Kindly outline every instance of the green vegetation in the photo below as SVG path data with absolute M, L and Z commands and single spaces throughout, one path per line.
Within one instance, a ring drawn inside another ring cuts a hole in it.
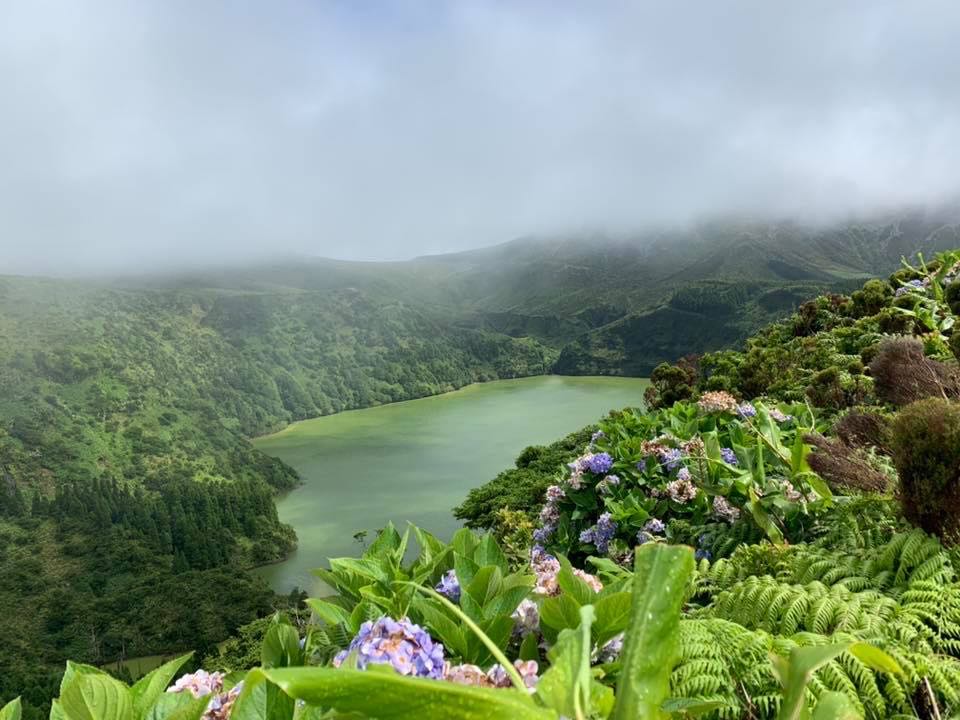
M 492 527 L 502 542 L 464 532 L 446 546 L 420 532 L 415 565 L 403 564 L 407 540 L 388 529 L 363 558 L 339 560 L 338 596 L 314 603 L 305 651 L 292 648 L 293 629 L 266 628 L 258 669 L 230 699 L 252 715 L 269 706 L 282 718 L 297 699 L 342 712 L 389 717 L 373 707 L 375 686 L 392 695 L 391 713 L 422 696 L 424 708 L 460 707 L 464 716 L 593 717 L 706 713 L 719 717 L 788 717 L 840 708 L 878 718 L 900 713 L 924 717 L 960 710 L 953 525 L 928 521 L 931 491 L 953 497 L 952 405 L 960 396 L 954 331 L 957 255 L 946 254 L 846 295 L 824 295 L 751 338 L 743 351 L 725 350 L 657 369 L 648 402 L 655 412 L 626 411 L 601 422 L 602 438 L 576 434 L 557 445 L 525 451 L 516 468 L 474 493 L 456 512 L 474 527 Z M 151 281 L 151 288 L 0 278 L 0 607 L 23 621 L 2 626 L 0 697 L 21 693 L 30 718 L 55 694 L 65 657 L 94 664 L 191 645 L 214 659 L 217 644 L 250 620 L 285 604 L 245 570 L 288 553 L 295 538 L 277 519 L 272 496 L 297 484 L 293 471 L 252 448 L 247 439 L 300 418 L 431 394 L 479 380 L 561 371 L 639 373 L 665 358 L 731 343 L 816 289 L 842 290 L 889 265 L 901 245 L 936 247 L 955 240 L 955 228 L 908 220 L 813 234 L 794 228 L 713 228 L 710 243 L 697 234 L 631 243 L 517 243 L 477 253 L 376 266 L 336 263 Z M 57 716 L 198 717 L 207 705 L 159 692 L 178 670 L 169 666 L 137 690 L 82 665 L 70 665 L 62 681 Z M 363 672 L 353 636 L 374 630 L 413 633 L 425 653 L 440 638 L 462 673 L 487 689 L 436 683 L 436 657 L 428 658 L 434 681 Z M 658 577 L 660 564 L 685 565 L 667 540 L 697 545 L 698 577 Z M 515 614 L 532 603 L 542 626 L 533 641 L 514 636 Z M 253 629 L 223 658 L 231 667 L 250 663 Z M 536 693 L 491 689 L 503 681 L 532 684 L 531 670 L 540 670 Z M 413 586 L 448 588 L 458 586 L 457 604 Z M 895 485 L 903 506 L 873 494 Z M 277 669 L 332 660 L 339 668 Z M 503 667 L 477 675 L 471 665 L 496 661 Z M 629 628 L 623 651 L 608 645 Z M 791 250 L 801 234 L 809 241 L 804 251 Z M 926 441 L 922 458 L 910 437 Z

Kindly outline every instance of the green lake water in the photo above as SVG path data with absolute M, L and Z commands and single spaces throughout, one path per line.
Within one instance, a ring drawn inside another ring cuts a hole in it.
M 451 512 L 471 488 L 481 485 L 512 464 L 519 452 L 528 445 L 549 443 L 604 416 L 609 410 L 640 405 L 647 380 L 634 378 L 541 376 L 479 384 L 443 395 L 342 413 L 295 423 L 279 433 L 254 440 L 257 448 L 286 462 L 299 472 L 304 484 L 277 501 L 280 519 L 294 527 L 300 540 L 297 551 L 285 561 L 258 569 L 277 592 L 287 592 L 295 586 L 316 592 L 319 583 L 309 570 L 326 565 L 326 558 L 355 554 L 361 549 L 352 536 L 360 530 L 372 531 L 392 520 L 399 528 L 409 520 L 446 540 L 459 526 Z

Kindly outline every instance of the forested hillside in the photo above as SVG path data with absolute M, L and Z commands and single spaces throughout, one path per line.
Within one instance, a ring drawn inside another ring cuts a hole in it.
M 900 219 L 824 232 L 790 226 L 728 225 L 628 239 L 524 240 L 481 251 L 395 263 L 309 262 L 168 276 L 72 281 L 0 276 L 0 577 L 0 609 L 24 618 L 0 628 L 0 696 L 15 688 L 39 706 L 52 696 L 65 657 L 92 663 L 192 646 L 206 651 L 244 622 L 268 611 L 275 598 L 247 569 L 284 556 L 296 543 L 292 530 L 278 522 L 272 496 L 297 484 L 292 470 L 253 449 L 247 439 L 297 419 L 443 392 L 476 381 L 552 372 L 646 374 L 663 359 L 729 346 L 771 318 L 780 317 L 818 291 L 848 289 L 861 278 L 891 270 L 901 254 L 954 243 L 957 229 L 941 220 Z M 557 460 L 550 454 L 529 460 L 531 473 Z

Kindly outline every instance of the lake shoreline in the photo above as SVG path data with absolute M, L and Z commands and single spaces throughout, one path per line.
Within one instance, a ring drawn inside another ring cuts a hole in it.
M 280 435 L 303 423 L 314 421 L 318 419 L 338 416 L 350 413 L 382 407 L 389 407 L 431 398 L 441 397 L 463 391 L 475 387 L 483 387 L 494 383 L 545 377 L 569 378 L 574 379 L 628 379 L 643 380 L 648 378 L 641 376 L 619 375 L 610 374 L 604 375 L 572 375 L 556 373 L 538 373 L 540 374 L 522 375 L 468 383 L 451 390 L 383 403 L 358 407 L 348 408 L 332 413 L 294 420 L 286 424 L 280 429 L 259 435 L 247 436 L 247 440 L 251 443 Z M 285 492 L 291 492 L 294 488 Z

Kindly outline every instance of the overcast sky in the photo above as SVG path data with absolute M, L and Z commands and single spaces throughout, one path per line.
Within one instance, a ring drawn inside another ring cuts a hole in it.
M 958 194 L 960 161 L 960 2 L 795 1 L 595 2 L 310 0 L 4 0 L 0 5 L 0 271 L 99 271 L 299 253 L 363 259 L 396 258 L 489 245 L 523 234 L 681 222 L 707 214 L 749 212 L 810 218 L 892 204 L 927 202 Z

